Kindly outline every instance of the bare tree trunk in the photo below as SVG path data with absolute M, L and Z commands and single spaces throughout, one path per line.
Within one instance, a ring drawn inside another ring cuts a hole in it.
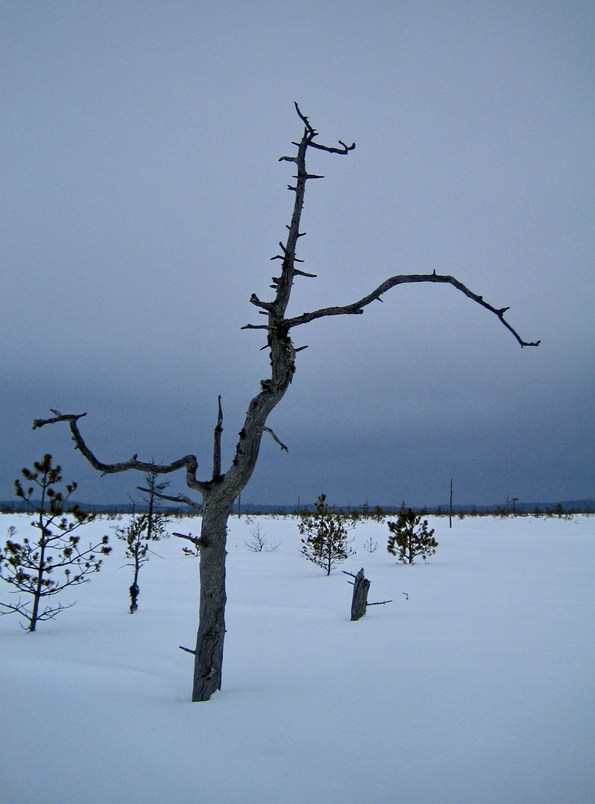
M 227 524 L 233 500 L 218 499 L 215 497 L 205 502 L 203 513 L 200 542 L 200 589 L 199 624 L 196 643 L 192 698 L 193 702 L 207 701 L 215 691 L 221 689 L 222 667 L 225 632 L 225 610 L 226 602 L 225 569 Z

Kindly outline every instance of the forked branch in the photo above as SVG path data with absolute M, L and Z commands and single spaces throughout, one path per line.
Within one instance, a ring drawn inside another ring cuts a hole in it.
M 339 140 L 340 148 L 327 146 L 314 142 L 313 140 L 318 134 L 318 133 L 311 124 L 307 116 L 302 113 L 296 101 L 294 104 L 297 114 L 304 123 L 306 127 L 308 143 L 308 146 L 331 153 L 342 154 L 344 155 L 356 148 L 354 142 L 349 146 L 345 144 L 342 140 Z M 297 161 L 293 158 L 283 157 L 282 159 L 289 161 Z M 299 143 L 295 143 L 294 144 L 299 145 Z

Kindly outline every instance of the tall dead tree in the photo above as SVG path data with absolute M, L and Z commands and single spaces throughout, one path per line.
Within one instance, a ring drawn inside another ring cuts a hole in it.
M 305 233 L 299 230 L 307 181 L 323 177 L 307 172 L 306 158 L 310 148 L 336 155 L 347 155 L 356 147 L 340 141 L 333 147 L 318 142 L 318 133 L 296 103 L 295 108 L 303 127 L 302 139 L 293 143 L 297 150 L 294 155 L 281 157 L 279 161 L 291 163 L 295 168 L 294 183 L 287 186 L 294 195 L 293 209 L 285 241 L 279 244 L 280 252 L 271 259 L 280 261 L 279 275 L 272 278 L 272 298 L 264 302 L 254 293 L 249 300 L 265 318 L 265 322 L 245 325 L 245 329 L 263 330 L 266 334 L 271 367 L 270 376 L 260 381 L 260 389 L 250 401 L 231 465 L 224 473 L 221 466 L 222 415 L 220 406 L 215 430 L 211 477 L 199 480 L 197 459 L 192 453 L 166 465 L 139 460 L 137 455 L 123 462 L 105 463 L 99 460 L 86 444 L 79 429 L 80 419 L 87 414 L 65 414 L 52 410 L 53 418 L 34 420 L 33 429 L 58 422 L 68 422 L 74 443 L 92 466 L 102 473 L 116 473 L 131 470 L 162 475 L 184 469 L 187 487 L 202 496 L 203 508 L 200 542 L 200 591 L 199 624 L 196 644 L 192 701 L 206 701 L 220 687 L 225 629 L 226 588 L 225 583 L 226 527 L 233 503 L 252 476 L 258 457 L 263 433 L 268 433 L 284 449 L 288 449 L 266 424 L 269 415 L 282 399 L 294 375 L 297 349 L 293 345 L 291 334 L 294 329 L 317 319 L 342 315 L 361 315 L 366 307 L 397 285 L 417 283 L 438 283 L 450 285 L 495 315 L 523 347 L 539 345 L 524 341 L 505 318 L 506 308 L 495 308 L 454 277 L 435 273 L 391 276 L 367 295 L 348 305 L 322 308 L 294 317 L 285 317 L 295 278 L 315 276 L 296 267 L 301 262 L 296 256 L 298 241 Z

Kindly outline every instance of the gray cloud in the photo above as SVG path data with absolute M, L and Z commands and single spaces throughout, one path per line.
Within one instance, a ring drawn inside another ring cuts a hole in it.
M 300 353 L 295 383 L 272 419 L 290 454 L 265 441 L 260 465 L 244 496 L 252 501 L 289 502 L 325 491 L 337 502 L 441 502 L 452 474 L 461 501 L 498 502 L 508 494 L 529 500 L 593 496 L 592 387 L 593 9 L 588 2 L 440 3 L 422 1 L 387 4 L 188 2 L 13 4 L 3 8 L 2 165 L 5 189 L 2 205 L 2 441 L 0 497 L 10 497 L 12 479 L 44 451 L 52 451 L 80 483 L 83 498 L 121 499 L 136 486 L 136 477 L 100 479 L 73 453 L 66 432 L 30 431 L 31 420 L 54 408 L 89 411 L 84 430 L 107 461 L 135 452 L 167 461 L 192 450 L 208 463 L 217 394 L 224 396 L 226 452 L 230 455 L 245 409 L 268 365 L 260 334 L 240 330 L 254 315 L 249 293 L 265 293 L 290 210 L 288 165 L 277 161 L 301 132 L 291 103 L 298 99 L 326 141 L 356 140 L 358 148 L 346 159 L 313 153 L 312 169 L 327 177 L 308 189 L 302 256 L 318 278 L 296 285 L 293 312 L 353 301 L 395 272 L 450 272 L 498 306 L 511 305 L 509 319 L 528 339 L 542 338 L 539 350 L 521 349 L 494 318 L 448 287 L 399 287 L 359 318 L 321 321 L 295 334 Z

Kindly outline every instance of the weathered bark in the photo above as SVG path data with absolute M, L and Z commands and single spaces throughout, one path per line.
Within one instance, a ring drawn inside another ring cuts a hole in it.
M 76 447 L 99 472 L 110 473 L 132 470 L 162 474 L 184 469 L 188 488 L 202 495 L 204 505 L 200 545 L 200 618 L 195 655 L 193 701 L 206 701 L 220 686 L 225 624 L 225 561 L 226 525 L 233 503 L 251 478 L 258 458 L 263 433 L 267 431 L 282 448 L 287 448 L 266 425 L 268 416 L 284 396 L 295 372 L 295 348 L 289 335 L 292 328 L 323 317 L 358 314 L 390 289 L 401 284 L 425 282 L 450 284 L 469 298 L 495 314 L 522 346 L 536 346 L 539 342 L 525 342 L 504 318 L 507 308 L 494 308 L 452 276 L 429 274 L 392 276 L 367 295 L 349 305 L 319 309 L 293 318 L 286 318 L 286 312 L 296 277 L 314 277 L 295 266 L 300 262 L 296 254 L 298 240 L 305 234 L 299 230 L 307 180 L 323 177 L 306 172 L 306 157 L 309 147 L 332 154 L 346 155 L 356 147 L 339 141 L 339 146 L 326 146 L 316 141 L 317 132 L 295 103 L 296 111 L 304 126 L 302 137 L 295 145 L 298 153 L 279 159 L 296 165 L 295 183 L 288 186 L 295 195 L 286 241 L 278 243 L 282 252 L 271 258 L 281 260 L 280 273 L 272 279 L 273 300 L 264 302 L 254 293 L 249 300 L 267 320 L 265 324 L 246 324 L 244 328 L 266 331 L 271 367 L 270 377 L 261 381 L 260 390 L 250 402 L 231 466 L 224 474 L 221 467 L 222 412 L 219 399 L 218 417 L 214 435 L 213 465 L 210 480 L 198 480 L 197 475 L 198 464 L 195 455 L 187 455 L 169 464 L 162 465 L 138 460 L 136 455 L 126 461 L 110 464 L 99 461 L 84 441 L 78 427 L 78 420 L 86 414 L 62 414 L 54 410 L 54 418 L 34 420 L 33 428 L 67 420 Z
M 361 568 L 359 572 L 355 574 L 345 571 L 342 572 L 354 578 L 351 611 L 351 621 L 356 621 L 365 616 L 368 606 L 383 605 L 393 602 L 392 600 L 379 601 L 371 603 L 368 602 L 367 598 L 371 582 L 365 577 L 364 568 Z
M 233 500 L 222 500 L 214 497 L 205 503 L 203 514 L 200 541 L 200 588 L 199 621 L 195 652 L 192 702 L 208 701 L 212 694 L 221 688 L 222 667 L 225 632 L 225 611 L 226 601 L 225 568 L 227 524 Z
M 363 568 L 354 576 L 354 584 L 351 609 L 351 621 L 356 621 L 365 616 L 367 607 L 367 598 L 370 585 L 370 581 L 365 577 Z

